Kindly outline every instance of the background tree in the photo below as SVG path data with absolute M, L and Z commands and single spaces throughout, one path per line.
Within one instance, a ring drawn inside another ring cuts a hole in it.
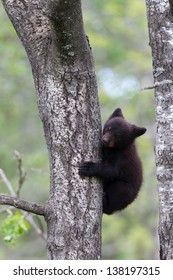
M 173 65 L 172 61 L 173 47 L 173 0 L 165 1 L 160 1 L 146 0 L 150 41 L 150 45 L 152 50 L 154 83 L 155 91 L 156 115 L 156 139 L 155 150 L 157 170 L 157 177 L 159 186 L 159 200 L 160 218 L 159 227 L 160 249 L 160 259 L 173 259 L 173 233 L 172 229 L 173 221 L 173 172 L 172 149 L 173 121 L 173 98 L 172 94 L 173 90 Z
M 94 69 L 90 47 L 83 28 L 81 5 L 80 0 L 71 1 L 67 0 L 47 1 L 7 1 L 3 0 L 3 4 L 27 52 L 31 65 L 36 89 L 39 112 L 43 125 L 49 155 L 50 165 L 50 194 L 45 206 L 41 207 L 23 200 L 2 195 L 0 197 L 0 203 L 12 205 L 18 208 L 44 216 L 46 220 L 48 229 L 47 243 L 48 255 L 49 259 L 100 259 L 101 197 L 101 188 L 96 179 L 88 180 L 82 180 L 78 174 L 78 166 L 82 159 L 98 160 L 100 129 L 100 113 L 97 95 L 97 89 Z

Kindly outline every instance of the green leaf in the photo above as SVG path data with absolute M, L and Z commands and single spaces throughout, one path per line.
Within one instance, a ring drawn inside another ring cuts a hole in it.
M 26 216 L 20 213 L 22 212 L 18 211 L 17 211 L 14 213 L 11 212 L 13 211 L 7 210 L 8 214 L 7 218 L 3 220 L 3 221 L 0 227 L 0 233 L 5 241 L 9 243 L 11 245 L 15 245 L 16 243 L 16 239 L 27 232 L 30 228 L 30 224 L 26 221 L 25 217 Z

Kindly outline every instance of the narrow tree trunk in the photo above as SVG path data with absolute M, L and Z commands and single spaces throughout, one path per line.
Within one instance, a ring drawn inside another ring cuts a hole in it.
M 80 0 L 55 0 L 43 1 L 39 0 L 9 1 L 2 0 L 8 14 L 27 52 L 32 68 L 37 94 L 39 113 L 42 121 L 49 154 L 50 166 L 50 195 L 45 207 L 45 213 L 48 229 L 48 237 L 47 241 L 48 257 L 52 259 L 99 259 L 101 244 L 101 201 L 102 193 L 99 182 L 95 179 L 81 179 L 78 174 L 78 167 L 81 160 L 99 160 L 99 144 L 101 124 L 95 73 L 91 52 L 83 27 L 81 4 Z
M 155 89 L 156 111 L 156 139 L 155 150 L 157 170 L 157 177 L 159 186 L 160 216 L 159 228 L 160 248 L 160 259 L 173 259 L 173 144 L 173 78 L 173 22 L 172 5 L 170 10 L 169 4 L 173 1 L 153 0 L 146 0 L 148 21 L 150 41 L 150 45 L 152 50 L 153 66 L 153 70 Z

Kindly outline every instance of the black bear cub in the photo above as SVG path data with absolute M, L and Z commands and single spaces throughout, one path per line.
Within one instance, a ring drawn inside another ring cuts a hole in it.
M 91 162 L 85 162 L 80 165 L 79 170 L 79 174 L 82 176 L 96 176 L 101 178 L 103 182 L 103 212 L 107 214 L 111 214 L 116 211 L 121 210 L 128 206 L 136 198 L 142 183 L 142 167 L 140 159 L 138 155 L 137 150 L 135 144 L 135 139 L 145 133 L 146 129 L 129 123 L 125 120 L 120 108 L 117 108 L 112 114 L 106 122 L 103 129 L 102 144 L 102 161 L 97 163 Z

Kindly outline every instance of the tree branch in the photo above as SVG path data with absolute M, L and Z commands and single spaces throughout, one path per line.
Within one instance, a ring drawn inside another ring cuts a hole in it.
M 170 10 L 172 14 L 173 12 L 173 0 L 169 0 Z
M 35 230 L 37 234 L 41 236 L 44 239 L 42 240 L 46 240 L 47 237 L 46 236 L 42 230 L 42 229 L 39 228 L 33 219 L 32 215 L 29 213 L 26 214 L 26 219 L 32 226 Z M 1 168 L 0 170 L 0 176 L 2 179 L 2 180 L 5 184 L 10 193 L 13 197 L 11 198 L 16 198 L 16 194 L 11 184 L 7 178 L 5 174 Z M 5 209 L 0 209 L 0 213 L 2 213 L 4 210 Z M 21 212 L 24 212 L 22 209 Z M 14 207 L 13 205 L 12 207 Z
M 47 14 L 52 26 L 52 38 L 54 43 L 54 47 L 58 50 L 59 57 L 58 58 L 58 64 L 63 65 L 74 65 L 75 62 L 78 66 L 81 61 L 80 65 L 82 68 L 85 64 L 88 65 L 92 62 L 88 59 L 88 55 L 89 45 L 85 33 L 83 23 L 81 3 L 81 0 L 72 0 L 74 1 L 69 0 L 63 1 L 65 0 L 49 0 L 47 6 Z
M 35 230 L 38 235 L 45 241 L 47 240 L 47 235 L 43 232 L 42 228 L 37 225 L 32 216 L 32 214 L 31 214 L 27 212 L 27 213 L 25 212 L 26 213 L 26 217 L 25 215 L 27 221 L 28 221 Z M 21 211 L 23 212 L 25 211 L 23 211 Z
M 7 178 L 5 174 L 1 168 L 0 171 L 0 176 L 2 179 L 2 180 L 6 186 L 8 190 L 12 196 L 16 196 L 16 194 L 11 184 Z
M 16 192 L 16 196 L 19 197 L 20 195 L 21 189 L 26 179 L 26 175 L 27 175 L 26 171 L 23 169 L 22 164 L 23 164 L 21 155 L 20 154 L 18 151 L 14 151 L 14 154 L 16 158 L 18 165 L 18 172 L 19 176 L 18 185 L 18 190 Z
M 15 29 L 27 52 L 30 62 L 33 61 L 37 69 L 40 65 L 39 62 L 41 61 L 46 63 L 47 51 L 50 39 L 49 37 L 50 29 L 48 19 L 45 15 L 45 1 L 41 0 L 22 0 L 18 1 L 14 0 L 6 1 L 8 0 L 2 0 L 3 5 Z M 44 70 L 44 66 L 43 69 L 38 70 Z
M 37 204 L 29 202 L 24 200 L 18 199 L 18 198 L 5 195 L 0 195 L 0 205 L 10 205 L 16 208 L 29 212 L 36 214 L 36 215 L 40 215 L 44 216 L 45 213 L 44 208 L 43 206 L 38 206 Z

